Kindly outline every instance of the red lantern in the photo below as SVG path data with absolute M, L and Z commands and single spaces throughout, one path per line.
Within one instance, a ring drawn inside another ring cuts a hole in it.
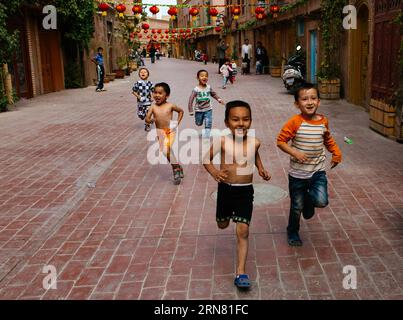
M 178 9 L 175 7 L 170 7 L 168 11 L 168 13 L 171 17 L 169 18 L 172 20 L 176 19 L 176 17 L 178 13 Z
M 265 18 L 266 17 L 265 13 L 265 9 L 262 7 L 256 7 L 255 12 L 256 15 L 256 19 L 261 20 Z
M 221 31 L 221 27 L 217 26 L 216 25 L 215 30 L 216 32 L 220 32 Z
M 102 16 L 106 16 L 107 14 L 107 10 L 110 8 L 108 4 L 106 3 L 100 3 L 98 7 L 98 9 L 102 12 Z
M 156 33 L 156 30 L 154 29 L 153 28 L 151 32 L 154 34 Z
M 138 6 L 133 6 L 132 9 L 133 14 L 137 15 L 141 15 L 143 11 L 142 8 L 143 7 L 136 5 Z
M 144 33 L 147 33 L 149 28 L 150 28 L 149 24 L 145 23 L 142 24 L 142 28 L 144 31 Z
M 152 37 L 156 40 L 158 36 L 156 34 Z
M 278 14 L 280 10 L 280 7 L 277 5 L 271 5 L 270 7 L 270 11 L 274 18 L 277 18 Z
M 240 6 L 236 6 L 231 9 L 231 13 L 234 15 L 234 19 L 237 20 L 238 20 L 239 16 L 241 12 L 241 10 Z
M 179 31 L 180 33 L 184 33 L 186 31 L 184 29 L 180 29 Z
M 167 30 L 166 28 L 165 33 L 168 34 L 169 32 L 168 28 Z
M 157 31 L 158 34 L 161 34 L 162 32 L 161 28 L 160 30 L 159 28 Z
M 123 14 L 126 10 L 126 9 L 125 5 L 121 4 L 119 4 L 116 7 L 116 9 L 119 13 L 119 17 L 121 18 L 125 15 Z
M 214 8 L 210 8 L 208 12 L 209 14 L 212 18 L 212 19 L 214 23 L 217 18 L 218 12 L 218 10 L 217 9 L 213 7 Z
M 139 33 L 138 38 L 141 39 L 142 37 L 141 33 L 140 35 Z
M 187 34 L 191 33 L 191 29 L 187 29 L 186 32 Z
M 149 9 L 152 14 L 155 15 L 159 12 L 159 8 L 158 7 L 154 5 L 155 6 L 150 7 L 150 9 Z
M 189 10 L 189 14 L 192 16 L 192 20 L 195 21 L 197 18 L 198 13 L 199 15 L 199 9 L 198 9 L 194 7 L 193 7 Z

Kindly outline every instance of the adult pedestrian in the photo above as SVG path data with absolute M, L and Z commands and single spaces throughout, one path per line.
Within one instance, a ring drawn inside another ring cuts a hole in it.
M 154 44 L 151 44 L 151 46 L 149 50 L 151 61 L 151 63 L 155 63 L 156 47 L 155 49 Z
M 261 41 L 258 41 L 257 43 L 257 47 L 255 52 L 256 60 L 256 74 L 262 74 L 264 66 L 267 65 L 267 52 L 265 48 L 263 46 Z
M 249 74 L 250 72 L 250 64 L 252 57 L 252 45 L 250 44 L 248 39 L 245 39 L 243 46 L 242 44 L 241 53 L 243 61 L 247 63 L 246 74 Z
M 227 44 L 225 44 L 224 40 L 222 40 L 218 43 L 217 48 L 217 54 L 219 61 L 218 73 L 220 74 L 221 72 L 220 73 L 221 66 L 225 63 L 226 55 L 226 51 L 229 47 L 229 45 Z

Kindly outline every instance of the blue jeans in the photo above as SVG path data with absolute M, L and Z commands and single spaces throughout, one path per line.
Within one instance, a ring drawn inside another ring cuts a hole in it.
M 205 134 L 208 138 L 210 135 L 210 131 L 212 127 L 212 108 L 211 110 L 204 112 L 195 112 L 195 122 L 197 126 L 202 126 L 204 122 L 205 126 Z
M 327 206 L 328 202 L 327 179 L 325 171 L 318 171 L 310 179 L 303 179 L 295 178 L 289 175 L 289 192 L 291 201 L 288 226 L 287 229 L 288 233 L 298 232 L 300 227 L 300 217 L 302 210 L 312 210 L 316 207 L 322 208 Z

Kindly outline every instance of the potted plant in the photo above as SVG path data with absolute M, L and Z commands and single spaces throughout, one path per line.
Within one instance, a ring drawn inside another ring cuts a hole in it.
M 118 69 L 117 70 L 113 70 L 114 73 L 116 73 L 115 78 L 120 79 L 124 78 L 125 74 L 125 69 L 127 69 L 127 61 L 125 57 L 119 57 L 117 60 Z
M 323 53 L 318 75 L 318 87 L 321 99 L 340 99 L 340 77 L 341 73 L 340 62 L 340 47 L 342 31 L 342 11 L 345 4 L 345 0 L 322 0 L 321 3 L 322 14 L 321 21 L 321 32 L 323 48 Z
M 272 55 L 269 60 L 270 62 L 269 70 L 270 68 L 270 75 L 273 77 L 280 77 L 281 75 L 281 62 L 280 57 L 278 51 L 275 51 L 273 55 Z

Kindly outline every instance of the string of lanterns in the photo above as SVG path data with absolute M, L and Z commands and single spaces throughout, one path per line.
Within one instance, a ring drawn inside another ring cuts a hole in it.
M 212 6 L 208 5 L 175 5 L 177 6 L 159 4 L 159 6 L 169 6 L 168 14 L 170 15 L 171 20 L 176 19 L 178 12 L 178 8 L 190 8 L 188 13 L 192 16 L 192 20 L 195 21 L 200 12 L 200 8 L 209 8 L 208 13 L 214 22 L 216 20 L 219 13 L 216 7 L 222 7 L 231 8 L 231 13 L 236 21 L 238 19 L 241 12 L 241 6 L 246 6 L 255 7 L 255 16 L 257 20 L 261 20 L 267 17 L 266 10 L 266 4 L 261 2 L 257 4 L 231 5 L 233 4 L 225 5 L 216 5 Z M 123 17 L 127 7 L 122 3 L 125 1 L 121 1 L 114 6 L 106 2 L 99 2 L 98 8 L 101 12 L 103 16 L 107 16 L 107 11 L 114 9 L 119 13 L 119 17 Z M 160 10 L 157 5 L 151 4 L 133 3 L 132 10 L 133 14 L 140 15 L 143 13 L 143 8 L 149 6 L 149 11 L 155 16 Z M 275 19 L 280 11 L 280 7 L 275 0 L 269 7 L 269 11 Z

